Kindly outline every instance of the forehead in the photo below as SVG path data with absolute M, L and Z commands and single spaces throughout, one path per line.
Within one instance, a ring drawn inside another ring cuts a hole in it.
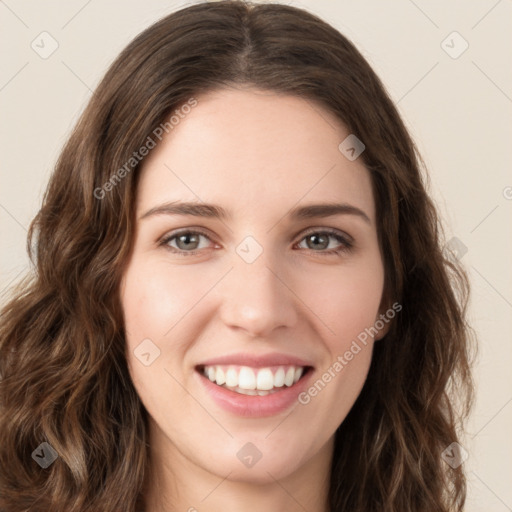
M 375 214 L 370 175 L 360 158 L 350 162 L 340 151 L 338 146 L 350 134 L 344 124 L 320 104 L 308 99 L 253 89 L 222 89 L 195 97 L 197 104 L 180 115 L 179 120 L 144 160 L 137 198 L 137 209 L 139 213 L 160 203 L 172 201 L 202 201 L 221 205 L 231 213 L 242 212 L 244 216 L 264 217 L 280 215 L 299 203 L 328 202 L 346 202 L 363 209 L 372 220 Z

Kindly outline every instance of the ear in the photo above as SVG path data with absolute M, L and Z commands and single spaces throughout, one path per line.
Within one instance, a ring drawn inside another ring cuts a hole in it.
M 391 326 L 392 320 L 395 316 L 395 304 L 391 307 L 391 301 L 387 299 L 386 295 L 384 294 L 379 308 L 379 312 L 375 319 L 374 326 L 378 332 L 374 337 L 374 341 L 380 340 L 386 336 L 389 331 Z
M 378 328 L 378 333 L 374 336 L 374 341 L 380 340 L 389 332 L 391 324 L 391 319 L 387 316 L 385 311 L 383 312 L 380 311 L 378 316 L 376 317 L 374 325 L 377 330 Z

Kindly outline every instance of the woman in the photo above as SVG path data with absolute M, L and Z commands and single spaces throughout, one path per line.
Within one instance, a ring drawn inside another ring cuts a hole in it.
M 441 226 L 422 179 L 419 155 L 384 87 L 363 57 L 345 37 L 310 12 L 283 5 L 221 1 L 190 6 L 172 14 L 145 30 L 121 53 L 99 85 L 58 160 L 40 210 L 29 230 L 29 253 L 37 268 L 34 276 L 24 279 L 3 311 L 0 335 L 1 456 L 0 509 L 7 511 L 143 511 L 207 510 L 404 511 L 463 510 L 465 495 L 463 465 L 446 463 L 445 449 L 456 456 L 459 425 L 468 413 L 472 390 L 469 368 L 470 331 L 465 319 L 468 289 L 466 273 L 442 253 Z

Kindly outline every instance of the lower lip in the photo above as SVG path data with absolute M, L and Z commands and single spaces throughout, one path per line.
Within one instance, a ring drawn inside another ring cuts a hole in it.
M 293 403 L 299 403 L 297 399 L 298 395 L 307 387 L 307 384 L 313 372 L 311 367 L 304 376 L 291 387 L 284 387 L 273 393 L 263 396 L 255 395 L 257 396 L 240 394 L 213 383 L 208 378 L 197 371 L 195 372 L 205 388 L 207 392 L 214 402 L 224 409 L 239 416 L 250 417 L 262 417 L 275 415 L 284 411 L 291 407 Z

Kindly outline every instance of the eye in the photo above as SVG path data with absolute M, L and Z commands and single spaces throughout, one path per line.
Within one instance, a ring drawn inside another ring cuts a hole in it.
M 210 239 L 206 234 L 200 231 L 192 230 L 184 230 L 176 233 L 172 233 L 164 238 L 159 244 L 162 245 L 171 250 L 171 251 L 180 255 L 189 255 L 198 254 L 198 249 L 202 249 L 205 247 L 200 247 L 200 243 L 199 241 L 201 237 L 208 239 Z M 177 247 L 172 246 L 171 244 L 175 239 Z
M 317 229 L 306 234 L 300 241 L 306 241 L 309 250 L 327 256 L 350 251 L 353 247 L 353 243 L 351 237 L 346 236 L 337 231 L 326 229 L 321 230 Z M 181 256 L 186 256 L 198 254 L 203 249 L 207 248 L 208 244 L 201 246 L 201 237 L 210 241 L 210 237 L 205 233 L 197 230 L 186 229 L 181 231 L 172 233 L 162 239 L 159 245 L 163 246 L 172 252 Z M 327 250 L 333 238 L 339 244 L 338 246 Z
M 322 255 L 332 255 L 350 251 L 353 247 L 353 241 L 347 236 L 342 235 L 340 232 L 332 230 L 317 230 L 315 231 L 311 231 L 302 238 L 301 242 L 305 240 L 308 246 L 307 248 Z M 330 244 L 330 239 L 334 239 L 340 244 L 336 247 L 326 250 Z

